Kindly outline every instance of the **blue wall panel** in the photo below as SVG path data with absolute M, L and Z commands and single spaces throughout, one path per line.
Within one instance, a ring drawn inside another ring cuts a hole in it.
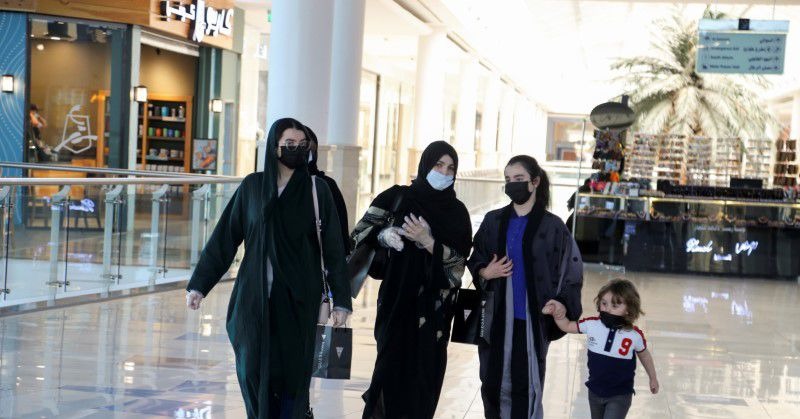
M 25 137 L 23 134 L 25 113 L 25 99 L 27 68 L 26 36 L 27 32 L 27 15 L 23 13 L 0 12 L 0 75 L 11 74 L 15 79 L 15 91 L 11 93 L 0 93 L 0 161 L 22 162 Z M 3 169 L 1 174 L 5 177 L 11 176 L 16 177 L 21 175 L 21 169 Z

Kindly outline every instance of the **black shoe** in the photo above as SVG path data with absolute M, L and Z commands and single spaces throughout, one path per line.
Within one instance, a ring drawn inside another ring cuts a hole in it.
M 305 415 L 305 418 L 314 419 L 313 409 L 309 407 Z

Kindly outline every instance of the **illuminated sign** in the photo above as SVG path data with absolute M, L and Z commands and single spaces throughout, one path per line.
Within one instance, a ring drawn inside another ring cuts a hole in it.
M 690 238 L 686 243 L 686 253 L 708 253 L 712 252 L 713 241 L 709 241 L 706 245 L 700 245 L 700 241 L 695 238 Z
M 232 22 L 234 13 L 234 9 L 226 9 L 218 10 L 212 7 L 208 7 L 205 0 L 193 0 L 191 5 L 183 5 L 180 1 L 170 0 L 163 0 L 161 6 L 162 19 L 166 21 L 177 20 L 185 23 L 188 19 L 191 23 L 191 39 L 196 42 L 202 42 L 205 36 L 217 36 L 221 35 L 232 36 Z
M 746 241 L 741 243 L 737 243 L 735 246 L 735 251 L 737 255 L 746 252 L 749 257 L 753 251 L 754 251 L 758 248 L 759 242 L 755 241 L 749 242 L 751 241 Z

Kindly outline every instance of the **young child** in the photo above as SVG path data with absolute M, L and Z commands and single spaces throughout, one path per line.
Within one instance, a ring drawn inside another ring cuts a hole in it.
M 653 394 L 658 393 L 659 387 L 652 356 L 649 351 L 643 333 L 633 324 L 643 313 L 639 294 L 631 282 L 623 279 L 615 279 L 602 287 L 594 300 L 600 317 L 587 317 L 576 322 L 570 321 L 565 317 L 566 309 L 559 301 L 549 300 L 541 311 L 545 314 L 552 315 L 559 328 L 566 333 L 579 333 L 587 335 L 589 380 L 585 383 L 589 390 L 589 401 L 592 419 L 613 419 L 625 417 L 631 405 L 637 354 L 650 379 L 650 389 Z

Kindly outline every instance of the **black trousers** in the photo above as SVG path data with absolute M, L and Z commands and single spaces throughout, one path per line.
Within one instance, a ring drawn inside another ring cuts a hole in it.
M 511 397 L 512 401 L 511 412 L 511 419 L 529 419 L 529 375 L 527 337 L 527 320 L 515 319 L 514 318 L 511 357 L 510 363 L 511 383 Z

